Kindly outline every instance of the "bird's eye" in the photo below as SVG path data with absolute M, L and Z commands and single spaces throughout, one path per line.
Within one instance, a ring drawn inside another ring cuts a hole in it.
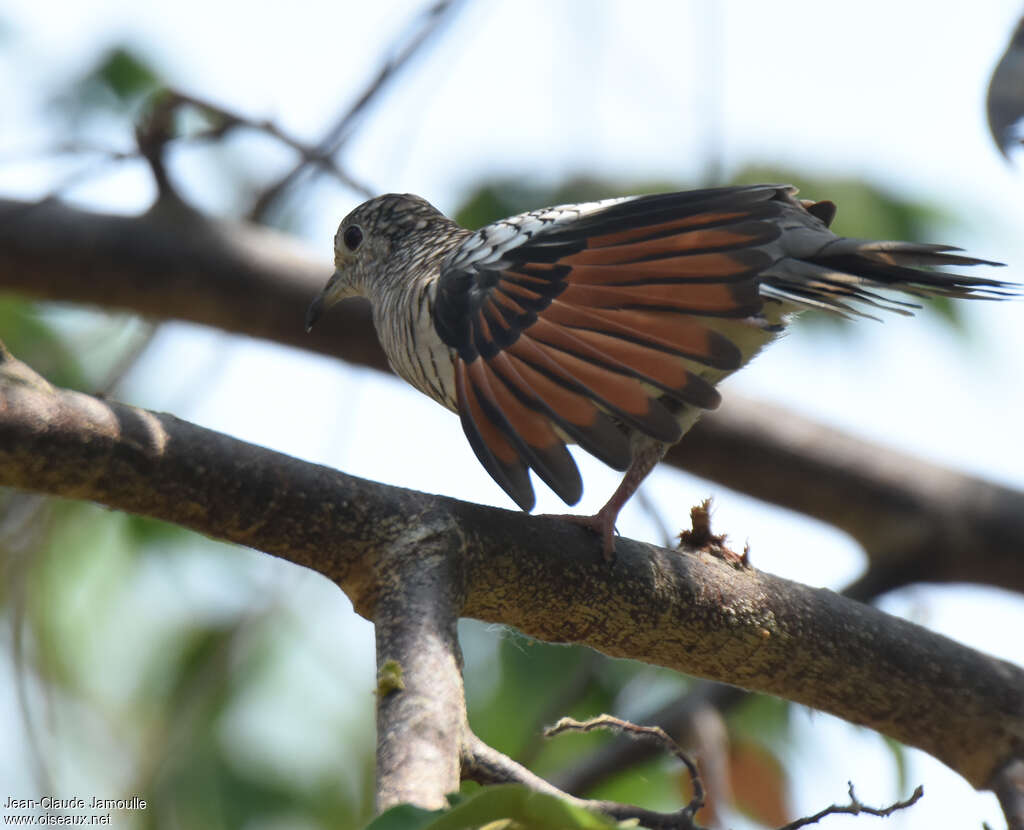
M 359 226 L 353 225 L 345 229 L 343 236 L 343 240 L 344 244 L 349 251 L 355 251 L 361 243 L 363 239 L 363 232 Z

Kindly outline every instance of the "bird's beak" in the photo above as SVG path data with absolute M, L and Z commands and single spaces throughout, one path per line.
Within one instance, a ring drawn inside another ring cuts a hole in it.
M 339 271 L 335 271 L 320 294 L 311 303 L 307 311 L 305 321 L 306 332 L 310 331 L 325 310 L 341 300 L 354 294 L 348 282 Z
M 321 292 L 312 302 L 307 310 L 305 320 L 305 331 L 309 333 L 321 315 L 325 307 L 324 292 Z

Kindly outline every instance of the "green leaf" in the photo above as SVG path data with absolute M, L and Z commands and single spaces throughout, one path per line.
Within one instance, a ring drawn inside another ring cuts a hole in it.
M 116 97 L 119 101 L 126 102 L 151 91 L 161 83 L 160 76 L 147 61 L 136 52 L 127 47 L 117 46 L 106 53 L 95 67 L 91 76 L 87 76 L 87 80 L 98 82 L 106 86 Z
M 593 653 L 584 648 L 541 643 L 513 631 L 507 631 L 502 634 L 498 647 L 501 680 L 488 700 L 481 700 L 472 691 L 474 723 L 482 740 L 514 758 L 521 759 L 521 753 L 534 743 L 541 727 L 561 716 L 569 714 L 585 717 L 608 708 L 612 699 L 594 682 L 574 700 L 567 702 L 565 711 L 550 712 L 552 700 L 563 699 L 565 687 L 592 657 Z M 578 740 L 546 742 L 545 753 L 556 763 L 577 755 L 583 746 L 596 747 L 608 737 L 594 732 Z M 531 758 L 530 765 L 543 775 L 545 768 L 543 763 L 536 765 Z
M 535 792 L 521 785 L 507 784 L 491 787 L 486 787 L 430 826 L 430 830 L 460 830 L 479 827 L 491 822 L 510 820 L 531 830 L 571 830 L 577 828 L 600 828 L 629 826 L 569 803 L 559 797 Z
M 194 538 L 193 532 L 173 523 L 147 517 L 128 514 L 125 518 L 125 531 L 129 536 L 132 544 L 140 548 L 147 545 L 160 544 L 168 544 L 174 542 L 188 542 Z
M 469 797 L 460 797 L 456 806 L 448 810 L 432 812 L 406 805 L 401 805 L 386 812 L 366 826 L 365 830 L 485 830 L 584 830 L 636 826 L 636 821 L 620 822 L 579 807 L 555 796 L 538 793 L 515 783 L 484 788 Z
M 735 735 L 758 740 L 777 749 L 791 739 L 791 705 L 788 701 L 769 695 L 750 695 L 742 704 L 731 711 L 728 718 L 730 732 Z
M 127 45 L 115 45 L 102 54 L 87 70 L 53 101 L 54 108 L 70 120 L 75 121 L 99 113 L 132 114 L 143 99 L 166 85 L 161 75 L 141 53 Z
M 381 814 L 365 826 L 364 830 L 419 830 L 430 827 L 432 821 L 448 812 L 443 810 L 431 811 L 408 804 L 403 804 L 392 808 Z

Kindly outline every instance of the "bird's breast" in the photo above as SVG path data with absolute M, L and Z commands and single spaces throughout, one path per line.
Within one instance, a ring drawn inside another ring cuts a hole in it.
M 433 292 L 426 290 L 400 294 L 374 305 L 374 320 L 380 341 L 390 364 L 395 373 L 426 395 L 452 411 L 457 411 L 454 363 L 457 353 L 442 341 L 436 330 L 433 319 Z

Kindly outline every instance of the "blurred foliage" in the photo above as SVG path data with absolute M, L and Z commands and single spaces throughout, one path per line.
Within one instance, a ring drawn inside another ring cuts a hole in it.
M 321 723 L 320 731 L 335 729 L 337 746 L 347 748 L 317 772 L 303 777 L 282 774 L 277 765 L 246 757 L 234 737 L 249 717 L 253 693 L 287 670 L 298 637 L 307 637 L 275 603 L 255 612 L 245 603 L 222 600 L 211 607 L 174 589 L 196 567 L 222 592 L 246 595 L 245 571 L 252 555 L 160 521 L 112 512 L 95 506 L 0 489 L 0 609 L 9 632 L 10 658 L 22 706 L 23 730 L 29 742 L 25 768 L 36 769 L 39 792 L 66 792 L 65 778 L 91 781 L 91 791 L 102 797 L 142 797 L 150 804 L 145 811 L 118 814 L 118 826 L 144 828 L 188 827 L 227 828 L 271 825 L 332 829 L 357 827 L 372 813 L 373 747 L 370 732 L 352 725 L 344 708 L 337 711 L 337 724 Z M 130 317 L 59 308 L 4 295 L 0 300 L 0 337 L 12 352 L 58 384 L 90 392 L 107 382 L 123 356 L 135 356 L 140 326 Z M 291 699 L 281 698 L 272 717 L 282 722 L 307 716 L 301 685 L 290 684 Z M 231 557 L 231 583 L 213 569 L 227 556 Z
M 130 359 L 147 344 L 153 327 L 138 318 L 128 314 L 29 301 L 21 297 L 0 293 L 0 339 L 12 354 L 26 361 L 51 383 L 83 392 L 105 394 L 130 368 Z
M 729 752 L 728 766 L 735 809 L 766 827 L 780 827 L 792 819 L 793 815 L 788 796 L 789 783 L 785 767 L 774 752 L 760 742 L 740 739 L 732 742 Z
M 62 335 L 40 318 L 37 305 L 12 296 L 0 294 L 0 336 L 8 349 L 17 356 L 26 356 L 31 359 L 33 368 L 56 385 L 82 390 L 85 385 L 84 369 Z
M 56 96 L 51 102 L 55 112 L 74 124 L 102 115 L 134 116 L 145 99 L 166 85 L 161 74 L 143 53 L 128 45 L 119 44 L 111 47 L 77 78 Z
M 499 632 L 496 655 L 474 659 L 480 638 L 494 639 L 494 628 L 467 621 L 460 628 L 460 637 L 467 647 L 466 686 L 471 725 L 481 739 L 546 778 L 564 773 L 616 738 L 606 733 L 569 734 L 548 741 L 540 736 L 544 728 L 563 716 L 585 719 L 606 711 L 647 724 L 646 715 L 671 700 L 685 696 L 692 682 L 678 673 L 628 660 L 610 659 L 583 647 L 539 643 L 507 629 Z M 731 748 L 724 760 L 730 798 L 727 804 L 713 804 L 699 816 L 708 821 L 731 807 L 770 827 L 774 817 L 788 809 L 788 779 L 783 761 L 790 746 L 790 704 L 777 698 L 752 695 L 726 715 Z M 668 811 L 677 810 L 691 798 L 688 776 L 675 759 L 662 755 L 607 778 L 591 791 L 580 795 Z M 753 769 L 761 773 L 755 793 L 746 777 Z

